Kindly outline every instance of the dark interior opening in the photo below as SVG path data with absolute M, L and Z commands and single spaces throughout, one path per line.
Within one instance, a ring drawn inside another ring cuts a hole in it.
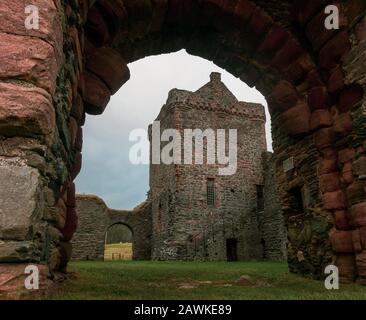
M 257 194 L 257 211 L 263 211 L 264 209 L 264 189 L 263 185 L 258 185 L 256 186 Z
M 237 239 L 231 238 L 233 239 L 227 239 L 226 241 L 227 257 L 227 261 L 238 261 L 237 252 Z
M 263 252 L 262 257 L 264 261 L 266 258 L 266 244 L 264 239 L 262 237 L 261 241 L 262 251 Z
M 300 187 L 295 187 L 289 191 L 290 195 L 290 205 L 293 212 L 294 210 L 294 213 L 302 213 L 304 210 L 304 204 L 303 199 L 302 188 Z

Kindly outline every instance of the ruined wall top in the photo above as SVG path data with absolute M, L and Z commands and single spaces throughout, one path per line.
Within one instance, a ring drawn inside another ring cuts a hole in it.
M 162 108 L 157 119 L 162 119 L 172 110 L 177 107 L 184 109 L 198 109 L 217 112 L 221 112 L 229 114 L 242 116 L 253 120 L 265 122 L 266 119 L 264 106 L 262 104 L 239 101 L 221 80 L 221 73 L 213 72 L 210 76 L 210 81 L 198 90 L 194 92 L 186 90 L 176 89 L 177 88 L 170 90 L 166 104 Z

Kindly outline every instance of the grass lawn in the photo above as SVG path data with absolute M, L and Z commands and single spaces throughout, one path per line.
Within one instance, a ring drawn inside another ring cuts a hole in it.
M 167 262 L 145 261 L 104 261 L 88 262 L 70 262 L 69 270 L 72 274 L 70 278 L 62 284 L 61 288 L 49 298 L 54 299 L 142 299 L 154 300 L 159 299 L 301 299 L 366 299 L 366 288 L 358 285 L 340 285 L 340 290 L 327 291 L 322 282 L 312 280 L 288 273 L 286 263 L 276 262 Z

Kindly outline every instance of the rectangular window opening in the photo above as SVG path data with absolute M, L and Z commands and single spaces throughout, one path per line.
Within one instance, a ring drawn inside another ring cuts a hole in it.
M 214 207 L 215 205 L 215 192 L 214 183 L 214 179 L 210 178 L 208 179 L 207 180 L 207 205 L 210 207 Z

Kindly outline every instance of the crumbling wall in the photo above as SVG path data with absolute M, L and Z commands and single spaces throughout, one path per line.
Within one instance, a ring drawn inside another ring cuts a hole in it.
M 259 228 L 261 235 L 261 241 L 263 248 L 263 258 L 267 260 L 287 260 L 287 230 L 285 224 L 281 202 L 279 197 L 278 186 L 276 181 L 275 166 L 273 162 L 273 154 L 269 152 L 264 152 L 262 162 L 264 179 L 263 188 L 264 202 L 263 211 L 259 215 Z
M 96 196 L 92 195 L 77 195 L 77 211 L 79 218 L 79 227 L 72 241 L 73 248 L 72 255 L 72 259 L 85 260 L 104 260 L 104 255 L 105 239 L 108 229 L 115 224 L 123 224 L 130 228 L 133 234 L 132 240 L 133 250 L 133 260 L 150 260 L 151 244 L 150 245 L 151 236 L 151 209 L 150 204 L 144 203 L 132 211 L 114 210 L 108 208 L 105 204 L 103 200 Z

